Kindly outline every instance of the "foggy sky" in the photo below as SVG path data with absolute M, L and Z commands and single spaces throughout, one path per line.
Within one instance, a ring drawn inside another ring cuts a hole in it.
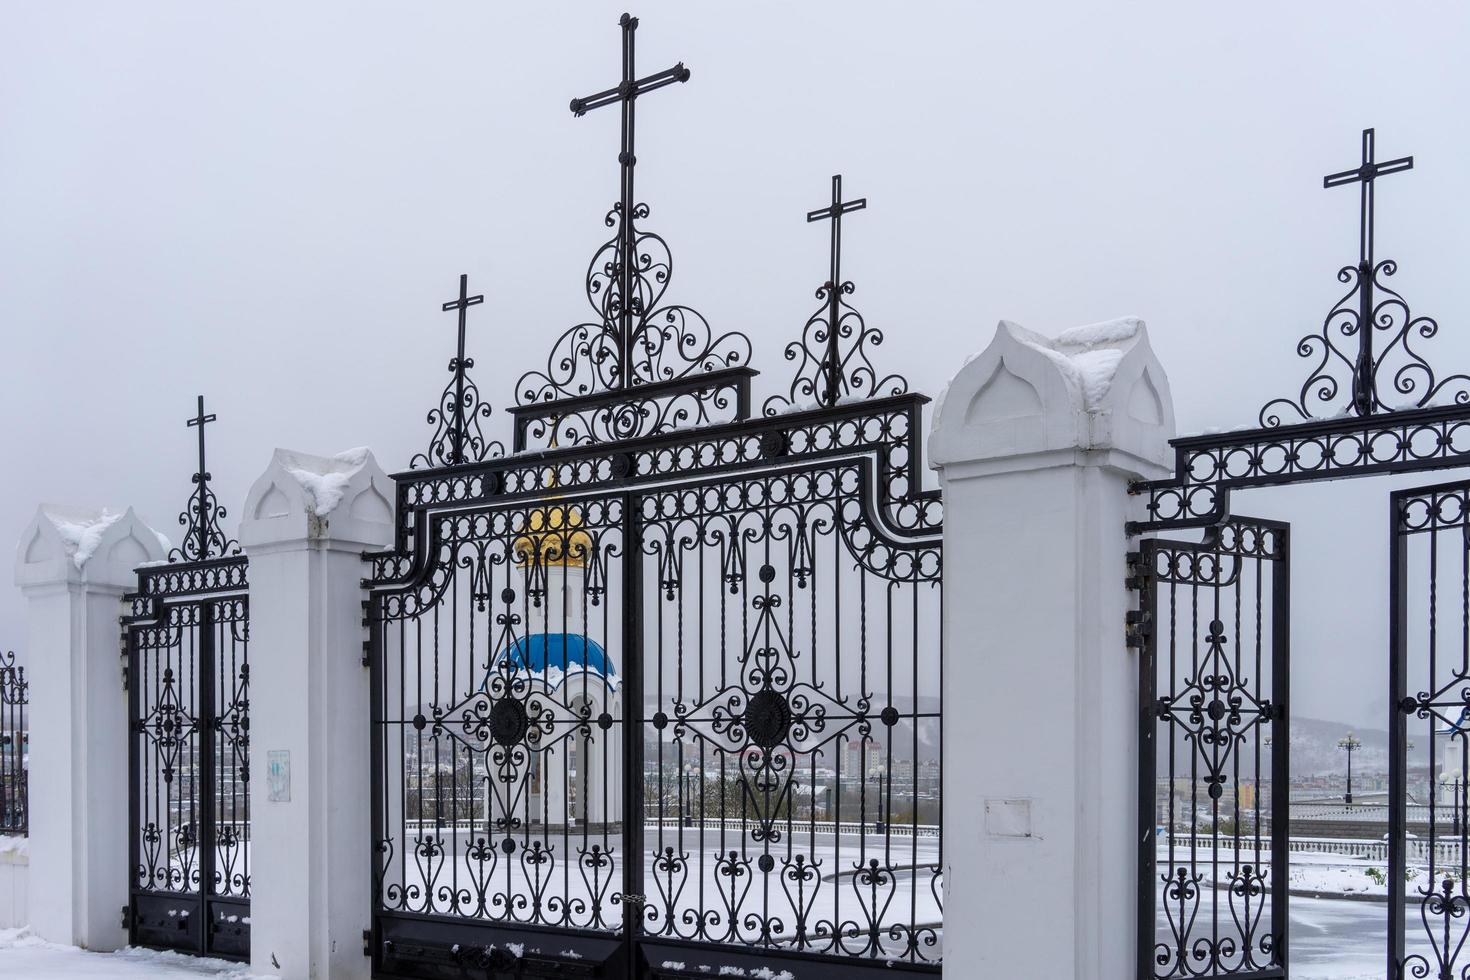
M 1321 190 L 1321 175 L 1357 165 L 1359 130 L 1376 125 L 1380 159 L 1413 153 L 1415 170 L 1380 183 L 1378 254 L 1401 261 L 1395 287 L 1443 329 L 1423 350 L 1446 371 L 1470 369 L 1470 300 L 1461 273 L 1470 254 L 1465 110 L 1470 7 L 1447 3 L 1031 4 L 822 2 L 646 3 L 636 6 L 640 74 L 685 61 L 693 79 L 639 101 L 639 193 L 676 258 L 669 297 L 753 338 L 758 402 L 790 381 L 782 350 L 815 307 L 813 291 L 826 277 L 826 226 L 807 226 L 803 213 L 826 203 L 831 173 L 870 206 L 845 222 L 844 272 L 858 284 L 853 303 L 888 336 L 877 361 L 933 395 L 1004 317 L 1045 333 L 1130 313 L 1144 318 L 1172 384 L 1181 433 L 1252 423 L 1262 402 L 1297 390 L 1308 368 L 1292 349 L 1339 297 L 1336 268 L 1356 259 L 1356 192 Z M 500 414 L 522 372 L 542 367 L 554 337 L 587 314 L 581 279 L 617 190 L 617 111 L 572 118 L 567 102 L 616 82 L 620 4 L 5 3 L 0 46 L 0 431 L 8 469 L 0 488 L 0 542 L 15 542 L 39 501 L 134 508 L 176 542 L 195 452 L 185 421 L 201 391 L 213 412 L 211 469 L 222 503 L 237 506 L 277 445 L 321 454 L 367 444 L 391 472 L 431 436 L 423 418 L 446 381 L 455 322 L 439 310 L 465 271 L 488 302 L 470 312 L 475 378 Z M 1338 484 L 1238 496 L 1237 511 L 1296 521 L 1293 585 L 1296 713 L 1381 726 L 1385 696 L 1387 486 L 1435 482 L 1427 478 Z M 23 644 L 22 601 L 0 588 L 0 650 Z

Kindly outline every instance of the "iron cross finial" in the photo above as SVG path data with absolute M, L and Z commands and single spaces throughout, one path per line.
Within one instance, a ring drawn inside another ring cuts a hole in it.
M 1360 252 L 1358 266 L 1359 289 L 1358 352 L 1353 371 L 1353 406 L 1358 415 L 1365 416 L 1372 414 L 1378 401 L 1374 379 L 1375 371 L 1373 338 L 1375 302 L 1374 291 L 1374 236 L 1375 214 L 1374 186 L 1377 177 L 1413 169 L 1413 156 L 1408 156 L 1381 163 L 1376 162 L 1374 129 L 1369 128 L 1362 131 L 1361 159 L 1358 167 L 1325 176 L 1322 186 L 1329 188 L 1356 183 L 1360 185 Z
M 464 453 L 466 437 L 465 402 L 465 383 L 466 371 L 473 366 L 473 360 L 465 357 L 467 314 L 468 307 L 483 303 L 484 295 L 468 296 L 467 275 L 463 273 L 460 277 L 458 298 L 444 303 L 441 309 L 446 312 L 457 311 L 458 315 L 456 356 L 449 366 L 454 373 L 455 391 L 451 439 L 451 449 L 453 461 L 464 462 L 466 458 Z
M 215 414 L 204 414 L 204 398 L 201 393 L 197 398 L 197 408 L 195 417 L 187 421 L 187 427 L 198 427 L 198 467 L 194 479 L 197 489 L 198 526 L 195 530 L 198 537 L 199 557 L 204 557 L 208 555 L 209 511 L 212 502 L 208 487 L 210 476 L 206 466 L 206 448 L 205 427 L 208 423 L 218 420 Z
M 434 408 L 427 415 L 427 422 L 436 428 L 427 450 L 411 457 L 410 468 L 446 466 L 482 461 L 487 455 L 503 453 L 503 446 L 484 437 L 480 422 L 491 416 L 491 406 L 480 399 L 478 389 L 467 373 L 475 366 L 474 359 L 466 355 L 468 308 L 484 303 L 484 295 L 469 295 L 467 274 L 460 274 L 457 298 L 441 303 L 442 312 L 457 312 L 456 354 L 447 362 L 451 377 Z
M 823 396 L 825 405 L 835 405 L 840 397 L 841 381 L 841 362 L 838 343 L 840 317 L 838 308 L 840 295 L 844 288 L 841 272 L 841 227 L 843 214 L 867 208 L 865 198 L 848 201 L 842 201 L 842 174 L 831 177 L 831 201 L 830 206 L 808 212 L 806 218 L 808 223 L 824 220 L 831 220 L 829 255 L 829 278 L 826 284 L 827 297 L 829 305 L 829 326 L 822 371 L 825 380 Z
M 570 100 L 570 110 L 578 118 L 593 109 L 620 103 L 622 111 L 619 160 L 620 179 L 618 256 L 615 264 L 619 291 L 619 377 L 619 387 L 629 387 L 632 382 L 633 333 L 638 303 L 635 285 L 635 234 L 632 221 L 632 211 L 635 205 L 635 104 L 639 96 L 671 84 L 687 82 L 691 72 L 681 62 L 670 68 L 639 79 L 636 74 L 635 39 L 639 19 L 624 12 L 619 21 L 622 32 L 622 77 L 618 84 L 592 95 Z
M 239 553 L 239 545 L 225 536 L 218 523 L 228 514 L 219 504 L 209 485 L 211 477 L 207 467 L 205 425 L 218 420 L 214 413 L 206 414 L 203 395 L 197 395 L 196 415 L 186 421 L 187 427 L 198 429 L 197 450 L 198 458 L 197 469 L 192 479 L 195 486 L 188 508 L 179 515 L 179 523 L 186 528 L 183 541 L 179 547 L 170 552 L 169 561 L 200 561 Z

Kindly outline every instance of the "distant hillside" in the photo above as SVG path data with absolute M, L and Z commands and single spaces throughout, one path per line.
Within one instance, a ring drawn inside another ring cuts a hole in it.
M 1386 730 L 1356 727 L 1342 723 L 1309 718 L 1294 717 L 1291 721 L 1290 741 L 1291 753 L 1291 770 L 1294 777 L 1345 773 L 1347 755 L 1336 743 L 1350 731 L 1361 741 L 1362 747 L 1354 753 L 1353 768 L 1355 773 L 1371 774 L 1386 773 L 1388 769 L 1388 734 Z

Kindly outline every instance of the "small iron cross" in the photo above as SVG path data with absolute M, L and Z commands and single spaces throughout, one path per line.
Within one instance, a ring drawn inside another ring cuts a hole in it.
M 1359 353 L 1354 367 L 1353 402 L 1355 411 L 1362 417 L 1372 414 L 1376 400 L 1374 377 L 1373 331 L 1374 297 L 1373 293 L 1375 204 L 1374 197 L 1374 184 L 1377 177 L 1412 169 L 1414 157 L 1408 156 L 1381 163 L 1375 161 L 1374 129 L 1370 128 L 1362 132 L 1361 161 L 1359 167 L 1324 176 L 1323 187 L 1329 188 L 1356 183 L 1360 184 L 1360 253 L 1358 266 L 1359 282 Z
M 620 387 L 628 387 L 631 381 L 633 318 L 639 314 L 634 287 L 634 231 L 632 223 L 632 209 L 635 204 L 635 103 L 639 96 L 677 82 L 687 82 L 691 73 L 682 63 L 640 79 L 636 77 L 635 58 L 635 34 L 639 21 L 625 12 L 619 20 L 622 31 L 622 79 L 617 85 L 589 96 L 570 100 L 570 108 L 574 116 L 580 117 L 590 110 L 613 104 L 621 104 L 622 110 L 619 162 L 620 172 L 618 279 L 620 303 L 618 348 L 620 357 L 618 374 Z
M 206 467 L 206 448 L 205 425 L 217 420 L 217 416 L 211 413 L 206 415 L 204 409 L 204 399 L 202 394 L 197 396 L 197 409 L 195 417 L 187 421 L 187 427 L 198 427 L 198 468 L 194 477 L 197 499 L 198 516 L 199 558 L 206 558 L 209 553 L 209 505 L 208 482 L 211 477 Z
M 838 344 L 839 298 L 843 284 L 841 273 L 841 238 L 842 216 L 847 213 L 867 208 L 865 198 L 844 202 L 842 198 L 842 175 L 832 176 L 831 202 L 828 207 L 810 211 L 806 217 L 808 223 L 824 220 L 831 220 L 830 237 L 829 278 L 826 284 L 829 307 L 829 323 L 826 354 L 824 358 L 823 371 L 826 381 L 824 396 L 826 406 L 834 406 L 840 396 L 841 378 L 841 365 Z
M 441 309 L 446 312 L 458 310 L 457 354 L 450 365 L 455 377 L 454 417 L 452 430 L 453 462 L 464 462 L 465 421 L 464 416 L 464 388 L 466 371 L 473 366 L 473 361 L 465 356 L 467 313 L 469 307 L 483 303 L 484 295 L 468 296 L 467 275 L 463 273 L 460 277 L 458 298 L 444 303 Z

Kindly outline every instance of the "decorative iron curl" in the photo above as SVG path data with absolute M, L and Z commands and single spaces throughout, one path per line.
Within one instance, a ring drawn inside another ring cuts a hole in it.
M 545 370 L 528 372 L 517 383 L 519 405 L 543 403 L 621 388 L 625 389 L 748 364 L 751 353 L 750 339 L 736 330 L 716 334 L 702 314 L 683 304 L 660 305 L 672 276 L 672 255 L 664 238 L 653 232 L 640 230 L 635 223 L 650 216 L 649 206 L 639 203 L 625 219 L 621 203 L 606 213 L 604 223 L 616 233 L 598 248 L 588 266 L 584 285 L 586 297 L 598 320 L 575 324 L 555 342 Z M 625 311 L 631 322 L 626 347 L 631 364 L 623 364 L 622 324 Z
M 475 366 L 474 359 L 453 357 L 447 365 L 452 377 L 442 393 L 437 406 L 427 413 L 427 422 L 436 428 L 427 450 L 412 457 L 410 469 L 457 465 L 506 455 L 504 445 L 497 440 L 486 440 L 480 420 L 492 418 L 492 406 L 481 398 L 477 387 L 466 373 Z
M 1429 361 L 1413 347 L 1419 339 L 1427 340 L 1438 334 L 1439 326 L 1432 317 L 1414 316 L 1401 294 L 1387 286 L 1385 280 L 1397 273 L 1397 262 L 1385 258 L 1365 274 L 1366 266 L 1343 266 L 1336 277 L 1349 288 L 1326 315 L 1320 331 L 1303 336 L 1297 343 L 1297 355 L 1315 362 L 1295 398 L 1276 398 L 1262 406 L 1257 422 L 1264 428 L 1353 414 L 1361 416 L 1425 407 L 1447 398 L 1455 404 L 1470 404 L 1470 375 L 1454 374 L 1438 380 Z M 1345 347 L 1341 342 L 1360 337 L 1365 328 L 1388 339 L 1386 344 L 1376 345 L 1370 373 L 1360 377 L 1352 344 Z
M 805 322 L 800 339 L 787 344 L 784 354 L 786 360 L 796 362 L 796 372 L 787 395 L 776 395 L 766 400 L 762 409 L 768 417 L 808 406 L 826 406 L 845 400 L 906 394 L 909 390 L 907 380 L 899 374 L 889 374 L 880 378 L 870 356 L 871 350 L 883 344 L 884 336 L 881 330 L 867 326 L 860 312 L 843 298 L 855 292 L 854 282 L 847 280 L 838 285 L 828 282 L 816 290 L 815 296 L 823 305 Z M 828 349 L 834 329 L 838 345 L 838 360 L 835 365 L 829 364 Z
M 228 515 L 227 509 L 218 503 L 216 496 L 208 484 L 210 473 L 196 472 L 191 481 L 202 489 L 191 496 L 188 506 L 178 516 L 178 523 L 186 529 L 180 545 L 169 552 L 168 562 L 185 562 L 237 556 L 243 553 L 237 540 L 228 538 L 219 522 Z

